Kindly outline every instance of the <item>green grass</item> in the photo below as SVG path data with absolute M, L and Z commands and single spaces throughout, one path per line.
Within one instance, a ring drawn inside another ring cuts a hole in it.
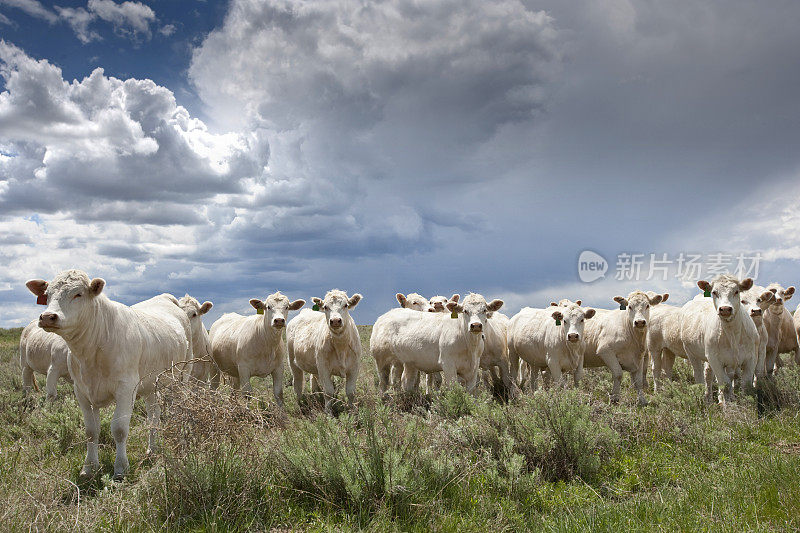
M 474 397 L 455 387 L 428 398 L 421 395 L 395 398 L 385 403 L 378 399 L 374 367 L 367 349 L 370 326 L 360 327 L 365 350 L 356 408 L 329 418 L 313 400 L 299 405 L 290 386 L 286 389 L 286 414 L 274 408 L 269 379 L 253 378 L 256 400 L 231 399 L 227 388 L 216 394 L 201 390 L 165 389 L 161 452 L 155 457 L 145 457 L 146 433 L 143 408 L 137 404 L 129 442 L 130 474 L 124 483 L 112 483 L 113 444 L 109 429 L 110 410 L 103 410 L 100 451 L 102 471 L 86 482 L 77 478 L 85 451 L 82 419 L 68 384 L 61 382 L 56 403 L 46 401 L 42 392 L 24 398 L 17 361 L 18 330 L 0 330 L 0 523 L 3 530 L 235 531 L 268 529 L 402 531 L 508 531 L 797 530 L 800 526 L 800 370 L 793 364 L 780 370 L 768 416 L 758 417 L 754 398 L 744 396 L 726 410 L 703 402 L 703 387 L 690 384 L 691 372 L 681 360 L 676 365 L 677 379 L 640 409 L 626 376 L 620 405 L 609 405 L 610 379 L 606 370 L 589 371 L 579 390 L 544 391 L 501 405 L 484 390 Z

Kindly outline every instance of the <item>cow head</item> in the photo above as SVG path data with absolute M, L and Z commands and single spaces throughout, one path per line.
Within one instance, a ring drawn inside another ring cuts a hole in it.
M 95 299 L 100 296 L 106 283 L 102 278 L 90 279 L 85 272 L 78 270 L 67 270 L 59 274 L 50 282 L 39 279 L 27 281 L 26 285 L 31 292 L 37 296 L 46 298 L 47 308 L 39 316 L 39 326 L 49 332 L 68 335 L 77 328 L 85 324 L 89 314 L 94 308 Z
M 773 312 L 781 312 L 784 305 L 793 295 L 795 291 L 795 287 L 791 286 L 787 288 L 783 288 L 779 283 L 772 283 L 766 288 L 774 294 L 774 299 L 771 303 Z
M 357 293 L 350 297 L 343 291 L 335 289 L 328 291 L 324 299 L 314 297 L 312 300 L 326 316 L 326 320 L 329 328 L 333 333 L 337 333 L 341 332 L 347 323 L 349 316 L 349 311 L 356 307 L 362 298 L 362 295 Z
M 762 323 L 763 312 L 769 307 L 774 299 L 774 293 L 768 290 L 763 292 L 760 296 L 755 297 L 749 294 L 743 294 L 741 301 L 742 306 L 748 310 L 749 314 L 755 323 L 760 326 Z
M 487 303 L 483 296 L 478 294 L 470 293 L 464 300 L 462 305 L 452 300 L 448 301 L 446 305 L 448 311 L 457 313 L 463 315 L 466 319 L 470 332 L 474 334 L 478 334 L 482 333 L 487 320 L 490 315 L 500 309 L 504 303 L 502 300 L 495 299 Z
M 577 343 L 582 339 L 584 330 L 585 320 L 590 319 L 597 313 L 594 308 L 583 308 L 570 302 L 567 306 L 561 306 L 550 314 L 556 323 L 561 322 L 566 338 L 569 342 Z
M 187 294 L 179 300 L 179 305 L 185 312 L 189 320 L 193 343 L 194 345 L 201 341 L 204 337 L 205 328 L 202 321 L 202 316 L 208 312 L 213 306 L 212 302 L 207 301 L 200 305 L 198 300 Z
M 710 292 L 714 306 L 720 318 L 725 321 L 733 321 L 741 306 L 741 293 L 750 289 L 753 285 L 753 281 L 750 277 L 740 281 L 735 277 L 729 274 L 724 274 L 717 277 L 711 282 L 704 280 L 697 281 L 697 286 L 705 292 Z
M 263 310 L 265 323 L 271 327 L 279 329 L 285 327 L 287 320 L 288 312 L 300 309 L 305 304 L 305 300 L 299 299 L 292 302 L 284 295 L 279 291 L 270 295 L 263 301 L 256 299 L 251 299 L 250 304 L 257 310 Z
M 407 295 L 403 295 L 402 293 L 397 293 L 396 297 L 402 308 L 405 308 L 418 311 L 432 311 L 433 309 L 426 298 L 417 293 L 411 293 Z
M 449 300 L 443 296 L 435 296 L 430 298 L 429 302 L 432 309 L 430 310 L 433 312 L 442 312 L 440 313 L 448 312 L 447 303 L 450 301 L 458 303 L 460 296 L 459 294 L 453 294 Z
M 660 303 L 663 299 L 662 295 L 658 294 L 654 294 L 651 296 L 644 292 L 640 291 L 633 291 L 626 297 L 616 296 L 612 299 L 626 310 L 628 320 L 632 327 L 643 330 L 647 327 L 649 321 L 650 309 L 651 307 Z

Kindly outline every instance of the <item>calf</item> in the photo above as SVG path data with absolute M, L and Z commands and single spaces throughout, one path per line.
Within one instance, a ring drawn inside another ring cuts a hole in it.
M 558 305 L 543 309 L 524 308 L 511 319 L 508 330 L 508 340 L 509 354 L 512 364 L 512 372 L 516 381 L 520 359 L 526 362 L 531 368 L 531 386 L 535 390 L 538 373 L 546 368 L 556 383 L 562 383 L 562 371 L 573 371 L 575 384 L 579 383 L 583 373 L 583 362 L 585 346 L 584 335 L 585 321 L 595 316 L 596 311 L 591 308 L 581 308 L 579 304 L 563 299 Z
M 202 321 L 202 316 L 208 312 L 213 306 L 212 302 L 208 301 L 202 303 L 187 294 L 179 300 L 179 305 L 184 311 L 189 319 L 192 342 L 192 357 L 193 361 L 192 365 L 191 376 L 195 379 L 202 381 L 207 381 L 210 373 L 210 365 L 212 364 L 211 349 L 211 345 L 209 335 Z
M 219 372 L 221 371 L 233 377 L 233 387 L 249 393 L 253 390 L 250 381 L 252 376 L 265 377 L 271 374 L 274 398 L 279 406 L 283 407 L 283 386 L 284 364 L 287 355 L 286 346 L 282 337 L 289 311 L 300 309 L 305 304 L 305 300 L 299 299 L 292 302 L 279 292 L 270 295 L 263 301 L 255 298 L 250 300 L 250 305 L 261 313 L 253 315 L 245 316 L 235 313 L 228 313 L 219 318 L 212 326 L 209 333 L 211 344 L 212 357 L 216 367 L 211 369 L 211 388 L 216 389 L 219 384 Z
M 293 374 L 293 385 L 298 399 L 302 398 L 304 386 L 304 372 L 312 375 L 312 390 L 317 391 L 321 388 L 325 396 L 325 410 L 331 413 L 331 404 L 337 394 L 331 376 L 339 376 L 345 378 L 345 390 L 348 401 L 352 406 L 359 370 L 361 347 L 360 336 L 355 323 L 349 312 L 356 307 L 362 298 L 361 294 L 355 294 L 351 297 L 341 290 L 330 290 L 323 299 L 315 297 L 313 301 L 319 311 L 305 309 L 289 322 L 287 329 L 288 351 L 288 361 Z M 424 316 L 429 314 L 403 309 L 403 311 Z
M 68 368 L 73 379 L 76 397 L 83 414 L 88 439 L 86 459 L 81 475 L 90 475 L 99 466 L 98 445 L 100 428 L 99 409 L 115 402 L 116 406 L 111 422 L 111 431 L 116 447 L 114 477 L 118 479 L 123 477 L 128 468 L 126 445 L 134 401 L 138 395 L 144 398 L 150 430 L 148 452 L 155 447 L 155 428 L 159 425 L 160 411 L 155 392 L 156 377 L 177 362 L 185 361 L 192 348 L 186 334 L 189 322 L 181 311 L 183 322 L 164 310 L 168 302 L 180 311 L 166 296 L 147 305 L 129 307 L 109 299 L 102 293 L 106 282 L 100 278 L 90 279 L 86 273 L 78 270 L 68 270 L 57 275 L 53 281 L 31 280 L 26 283 L 29 290 L 47 302 L 47 307 L 39 318 L 39 326 L 62 337 L 69 347 Z
M 646 336 L 651 307 L 658 304 L 663 300 L 661 295 L 650 296 L 642 291 L 633 291 L 627 298 L 620 296 L 614 297 L 614 301 L 620 304 L 620 310 L 597 310 L 595 317 L 586 324 L 584 334 L 586 341 L 584 360 L 584 368 L 607 366 L 612 374 L 612 386 L 611 401 L 618 402 L 623 369 L 630 372 L 632 383 L 637 392 L 639 405 L 647 405 L 642 386 L 642 370 L 644 353 L 646 349 Z
M 461 305 L 453 300 L 447 303 L 448 312 L 459 315 L 456 320 L 444 313 L 419 313 L 404 309 L 394 309 L 379 317 L 373 328 L 370 344 L 372 354 L 375 358 L 383 393 L 388 371 L 378 363 L 391 358 L 400 360 L 405 366 L 402 382 L 404 390 L 411 390 L 414 386 L 413 371 L 444 372 L 444 383 L 451 384 L 460 378 L 470 392 L 474 389 L 477 377 L 477 370 L 484 347 L 483 335 L 487 321 L 487 314 L 498 311 L 503 305 L 502 300 L 494 300 L 487 304 L 484 298 L 477 294 L 469 294 Z
M 20 364 L 22 371 L 23 389 L 27 394 L 33 387 L 39 390 L 34 373 L 46 374 L 46 389 L 48 399 L 54 400 L 57 396 L 57 384 L 59 379 L 63 378 L 72 383 L 67 364 L 69 349 L 65 341 L 59 336 L 41 329 L 38 325 L 38 319 L 28 324 L 21 333 L 19 346 L 20 354 Z
M 507 337 L 510 320 L 507 316 L 499 312 L 490 312 L 487 316 L 486 328 L 484 334 L 484 350 L 480 360 L 480 368 L 490 373 L 495 388 L 502 383 L 505 393 L 513 397 L 516 391 L 516 381 L 512 376 L 510 367 L 509 352 Z
M 776 365 L 781 366 L 780 354 L 794 352 L 796 361 L 800 358 L 800 351 L 798 347 L 798 339 L 792 315 L 785 306 L 785 302 L 792 298 L 796 288 L 792 286 L 785 289 L 777 283 L 772 283 L 765 288 L 774 294 L 774 299 L 764 315 L 764 321 L 769 337 L 766 352 L 765 369 L 767 375 L 771 375 L 774 371 Z
M 710 293 L 712 298 L 698 297 L 686 304 L 682 312 L 681 337 L 686 354 L 695 371 L 695 381 L 701 367 L 705 362 L 706 399 L 713 400 L 713 382 L 715 377 L 719 386 L 719 398 L 722 403 L 733 399 L 732 378 L 737 375 L 746 387 L 752 387 L 758 354 L 759 335 L 755 324 L 741 304 L 741 293 L 750 290 L 754 283 L 750 277 L 740 281 L 733 276 L 726 274 L 717 277 L 711 282 L 703 280 L 697 282 L 698 287 L 706 293 Z
M 766 375 L 766 352 L 769 336 L 763 317 L 765 310 L 769 308 L 774 298 L 774 294 L 770 291 L 764 291 L 760 295 L 753 291 L 757 288 L 753 287 L 750 291 L 747 291 L 741 294 L 741 303 L 753 321 L 759 334 L 759 339 L 758 352 L 755 374 L 759 379 Z
M 439 295 L 430 298 L 429 303 L 432 308 L 434 312 L 442 312 L 440 313 L 448 312 L 447 305 L 448 301 L 458 302 L 460 298 L 460 294 L 453 294 L 449 301 L 446 297 Z

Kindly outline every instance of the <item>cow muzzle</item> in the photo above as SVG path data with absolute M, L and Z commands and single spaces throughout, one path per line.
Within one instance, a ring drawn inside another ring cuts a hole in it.
M 329 321 L 330 327 L 336 329 L 341 328 L 343 324 L 343 322 L 341 318 L 331 318 Z
M 286 323 L 285 319 L 283 318 L 274 318 L 272 322 L 273 327 L 280 328 L 281 328 L 285 327 Z
M 478 333 L 482 332 L 482 323 L 478 322 L 476 323 L 474 322 L 469 324 L 470 332 L 474 333 Z
M 718 309 L 718 313 L 720 317 L 725 318 L 729 318 L 732 316 L 733 312 L 733 308 L 730 306 L 720 306 Z
M 750 314 L 750 316 L 755 317 L 761 317 L 762 315 L 762 310 L 759 308 L 755 308 L 757 309 L 751 309 Z
M 568 341 L 573 342 L 578 342 L 580 339 L 580 335 L 577 333 L 569 333 L 567 336 Z
M 43 312 L 39 317 L 38 326 L 44 329 L 54 329 L 59 327 L 58 319 L 58 315 L 56 313 L 48 312 Z
M 647 324 L 646 320 L 642 319 L 638 319 L 634 321 L 634 327 L 639 328 L 645 328 Z

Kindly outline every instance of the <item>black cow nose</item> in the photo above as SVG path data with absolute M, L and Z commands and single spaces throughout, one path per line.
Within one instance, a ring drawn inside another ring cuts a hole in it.
M 647 326 L 646 325 L 646 321 L 644 320 L 640 319 L 634 321 L 634 326 L 639 328 Z
M 732 313 L 732 307 L 730 306 L 720 306 L 718 312 L 720 316 L 730 316 Z
M 338 318 L 334 318 L 330 319 L 330 325 L 333 327 L 340 327 L 342 324 L 342 319 Z
M 470 331 L 477 332 L 481 332 L 482 330 L 482 325 L 479 321 L 478 323 L 471 323 L 470 326 Z
M 284 326 L 285 324 L 285 319 L 281 318 L 275 318 L 273 321 L 274 326 L 279 327 Z
M 569 333 L 567 337 L 569 341 L 578 341 L 580 337 L 579 338 L 579 334 L 575 333 Z

